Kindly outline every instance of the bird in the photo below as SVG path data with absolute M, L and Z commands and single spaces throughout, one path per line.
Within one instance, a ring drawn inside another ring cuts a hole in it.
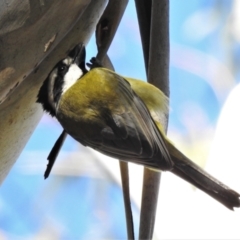
M 58 62 L 43 83 L 37 95 L 37 102 L 41 104 L 44 111 L 57 119 L 62 126 L 64 130 L 62 135 L 68 134 L 84 146 L 89 147 L 113 158 L 142 165 L 156 171 L 169 171 L 190 183 L 212 197 L 230 210 L 234 210 L 234 207 L 240 207 L 240 194 L 230 188 L 212 176 L 178 150 L 166 136 L 162 124 L 168 111 L 168 99 L 162 91 L 149 83 L 136 79 L 124 77 L 108 69 L 101 67 L 97 60 L 92 59 L 92 64 L 89 70 L 86 67 L 86 51 L 83 43 L 79 43 L 72 49 L 66 57 Z M 49 174 L 55 161 L 49 163 L 46 171 Z

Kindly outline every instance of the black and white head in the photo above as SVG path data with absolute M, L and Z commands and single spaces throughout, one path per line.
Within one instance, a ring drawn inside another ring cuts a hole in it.
M 86 55 L 85 48 L 83 44 L 79 44 L 72 49 L 66 58 L 58 62 L 50 73 L 47 78 L 44 82 L 39 91 L 37 98 L 37 102 L 42 104 L 43 109 L 51 115 L 54 116 L 56 115 L 56 107 L 59 100 L 62 94 L 84 75 L 87 71 L 85 67 L 85 59 Z

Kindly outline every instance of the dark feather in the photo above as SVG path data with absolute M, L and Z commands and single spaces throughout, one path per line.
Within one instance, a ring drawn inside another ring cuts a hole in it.
M 67 134 L 65 130 L 63 130 L 61 134 L 55 143 L 51 151 L 48 156 L 48 162 L 46 170 L 44 174 L 44 178 L 47 179 L 51 171 L 57 157 L 62 146 L 64 142 L 66 137 L 67 137 Z
M 208 194 L 224 205 L 231 210 L 235 207 L 240 207 L 240 195 L 236 192 L 209 174 L 200 167 L 190 160 L 171 144 L 169 142 L 168 146 L 171 153 L 171 157 L 174 162 L 174 168 L 170 171 L 178 176 L 192 184 L 196 187 Z
M 55 110 L 49 102 L 48 99 L 48 91 L 49 93 L 48 88 L 48 77 L 44 82 L 39 91 L 37 96 L 37 100 L 36 102 L 41 104 L 44 111 L 45 111 L 51 115 L 53 117 L 55 117 L 56 113 Z

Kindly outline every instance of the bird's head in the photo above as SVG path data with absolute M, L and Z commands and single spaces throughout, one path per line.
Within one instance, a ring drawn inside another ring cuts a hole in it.
M 39 91 L 37 98 L 38 103 L 42 104 L 43 109 L 51 115 L 54 116 L 56 115 L 56 107 L 59 100 L 62 94 L 84 75 L 87 71 L 85 67 L 85 59 L 86 55 L 85 48 L 83 44 L 78 44 L 71 50 L 66 58 L 58 62 L 50 73 L 47 78 L 44 82 Z

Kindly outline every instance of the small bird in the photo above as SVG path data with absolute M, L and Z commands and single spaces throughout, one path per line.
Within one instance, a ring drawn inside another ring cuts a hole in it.
M 136 163 L 158 171 L 170 171 L 203 191 L 224 205 L 231 210 L 235 207 L 240 207 L 240 195 L 236 192 L 213 177 L 189 159 L 175 147 L 165 135 L 161 124 L 164 120 L 168 109 L 168 98 L 159 89 L 148 83 L 135 79 L 123 77 L 114 72 L 96 65 L 92 64 L 92 68 L 88 71 L 85 65 L 85 48 L 83 44 L 78 44 L 68 55 L 65 59 L 59 61 L 50 73 L 40 89 L 37 98 L 37 102 L 41 104 L 44 110 L 57 119 L 67 133 L 83 145 L 90 147 L 108 156 L 125 161 Z M 49 175 L 53 163 L 48 162 L 50 166 L 47 170 Z

